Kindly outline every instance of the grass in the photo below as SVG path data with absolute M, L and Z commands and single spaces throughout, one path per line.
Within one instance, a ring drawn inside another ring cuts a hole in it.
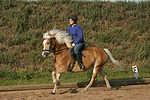
M 84 37 L 86 41 L 86 46 L 98 46 L 102 48 L 108 48 L 113 54 L 114 58 L 122 62 L 127 71 L 121 72 L 108 67 L 105 69 L 108 74 L 109 79 L 134 78 L 134 76 L 130 67 L 134 64 L 138 65 L 140 69 L 140 78 L 145 77 L 150 77 L 149 70 L 150 62 L 150 40 L 149 42 L 150 30 L 149 26 L 150 24 L 150 12 L 149 8 L 150 6 L 150 2 L 142 2 L 138 3 L 132 2 L 109 2 L 95 1 L 90 2 L 82 1 L 60 0 L 40 0 L 37 2 L 29 2 L 20 0 L 0 0 L 0 32 L 0 72 L 0 76 L 1 84 L 5 85 L 24 84 L 34 84 L 42 82 L 41 84 L 46 83 L 51 83 L 50 73 L 53 69 L 54 59 L 53 55 L 48 56 L 50 57 L 44 58 L 41 56 L 42 48 L 42 34 L 48 30 L 56 29 L 60 29 L 66 31 L 68 26 L 68 16 L 71 14 L 77 14 L 79 19 L 78 23 L 82 28 L 84 33 Z M 84 73 L 67 73 L 62 76 L 62 82 L 66 82 L 89 81 L 91 72 L 86 72 Z M 23 75 L 28 74 L 33 77 L 30 79 L 26 79 Z M 22 71 L 28 69 L 29 73 Z M 41 77 L 37 77 L 37 74 L 41 74 Z M 6 77 L 1 77 L 4 73 Z M 7 74 L 13 75 L 8 77 Z M 99 81 L 103 78 L 98 78 Z
M 11 70 L 7 71 L 8 70 L 1 70 L 0 73 L 0 78 L 1 78 L 0 82 L 0 86 L 20 85 L 40 84 L 52 84 L 51 72 L 43 72 L 45 73 L 40 72 L 36 72 L 24 70 L 15 71 Z M 109 80 L 128 79 L 135 79 L 134 73 L 133 72 L 131 68 L 126 69 L 121 71 L 116 68 L 113 66 L 105 66 L 104 71 L 107 73 L 108 77 Z M 61 78 L 60 81 L 60 82 L 65 83 L 79 82 L 83 82 L 90 81 L 92 73 L 93 72 L 89 70 L 89 71 L 78 73 L 74 73 L 70 72 L 66 73 L 63 73 Z M 147 65 L 145 68 L 138 68 L 139 72 L 139 78 L 146 78 L 150 77 L 150 69 Z M 97 81 L 103 80 L 102 76 L 98 74 L 97 79 Z M 113 68 L 110 68 L 111 67 Z

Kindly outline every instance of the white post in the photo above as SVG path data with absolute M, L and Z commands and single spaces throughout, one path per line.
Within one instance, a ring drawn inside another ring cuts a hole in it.
M 133 65 L 135 66 L 132 66 L 133 71 L 136 79 L 138 79 L 139 74 L 138 76 L 138 70 L 137 65 Z

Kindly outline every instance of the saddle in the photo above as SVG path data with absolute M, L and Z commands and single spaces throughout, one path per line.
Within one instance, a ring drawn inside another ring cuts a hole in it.
M 76 62 L 76 56 L 74 52 L 74 48 L 70 48 L 69 51 L 69 55 L 73 61 L 73 62 L 69 68 L 69 71 L 73 71 L 72 70 Z M 80 49 L 80 52 L 83 58 L 83 56 L 86 57 L 83 55 L 83 51 L 87 49 L 85 45 Z

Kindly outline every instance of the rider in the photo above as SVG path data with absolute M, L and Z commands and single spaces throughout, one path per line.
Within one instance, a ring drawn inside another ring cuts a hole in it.
M 81 48 L 85 45 L 84 42 L 85 42 L 84 39 L 83 35 L 83 31 L 79 25 L 77 23 L 77 19 L 78 21 L 77 15 L 71 15 L 67 18 L 69 18 L 69 25 L 67 31 L 72 36 L 73 44 L 72 42 L 72 47 L 74 47 L 74 52 L 76 55 L 76 59 L 79 65 L 80 70 L 81 69 L 85 69 L 84 68 L 82 61 L 82 56 L 80 52 Z

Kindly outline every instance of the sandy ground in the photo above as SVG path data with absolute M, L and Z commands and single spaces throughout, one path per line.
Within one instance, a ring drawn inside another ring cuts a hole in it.
M 34 90 L 18 91 L 0 92 L 0 100 L 150 100 L 150 84 L 148 85 L 135 85 L 129 86 L 123 87 L 125 86 L 119 87 L 113 87 L 112 90 L 108 90 L 104 87 L 93 87 L 88 90 L 89 91 L 83 92 L 79 92 L 84 88 L 76 88 L 78 89 L 70 88 L 58 89 L 57 94 L 55 95 L 49 95 L 49 93 L 53 90 L 49 89 L 39 90 Z

